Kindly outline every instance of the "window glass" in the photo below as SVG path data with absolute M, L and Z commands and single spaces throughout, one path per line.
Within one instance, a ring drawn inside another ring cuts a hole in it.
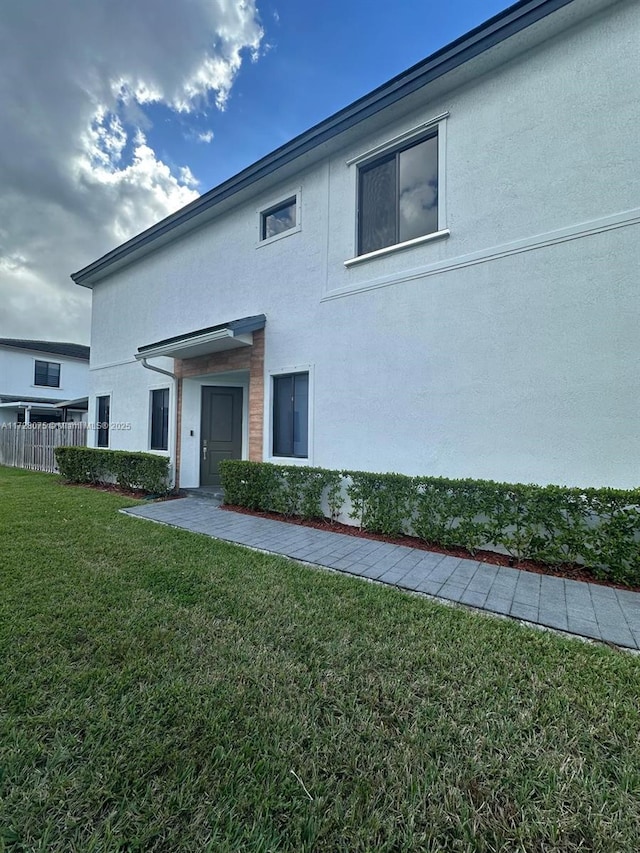
M 273 208 L 267 211 L 262 214 L 262 230 L 261 239 L 265 240 L 291 229 L 296 226 L 296 199 L 292 198 Z
M 101 396 L 97 398 L 97 418 L 98 424 L 97 447 L 109 447 L 109 431 L 110 409 L 110 397 L 108 396 Z
M 392 158 L 362 170 L 360 176 L 360 252 L 365 253 L 394 244 L 396 240 L 396 155 Z
M 437 137 L 432 137 L 399 153 L 399 242 L 409 240 L 438 230 L 437 210 L 438 193 L 437 172 L 438 167 L 437 156 Z
M 302 457 L 308 457 L 308 374 L 298 374 L 293 377 L 294 381 L 293 410 L 293 456 Z
M 153 390 L 151 393 L 151 440 L 150 445 L 152 450 L 168 450 L 168 444 L 169 401 L 169 388 L 165 389 Z
M 358 207 L 358 254 L 364 254 L 438 231 L 438 134 L 433 135 L 405 148 L 386 155 L 373 163 L 361 167 L 359 174 Z
M 291 456 L 293 452 L 293 422 L 291 414 L 293 397 L 293 376 L 282 376 L 274 378 L 274 427 L 273 454 L 280 456 Z
M 273 392 L 273 455 L 306 458 L 308 454 L 308 373 L 301 373 L 274 377 Z
M 39 386 L 60 387 L 60 363 L 37 360 L 35 362 L 35 369 L 34 384 Z

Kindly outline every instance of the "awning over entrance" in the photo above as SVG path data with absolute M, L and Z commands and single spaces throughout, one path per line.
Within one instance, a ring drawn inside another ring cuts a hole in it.
M 88 397 L 75 398 L 77 399 L 63 401 L 55 404 L 56 408 L 68 409 L 84 411 L 88 411 Z
M 262 314 L 235 320 L 215 326 L 202 329 L 178 336 L 162 340 L 139 348 L 136 357 L 139 361 L 146 358 L 165 357 L 180 359 L 188 359 L 216 352 L 253 345 L 253 332 L 264 328 L 266 321 L 266 315 Z

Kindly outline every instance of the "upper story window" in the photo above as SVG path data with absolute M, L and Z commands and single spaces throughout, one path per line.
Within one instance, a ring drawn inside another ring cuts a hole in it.
M 265 241 L 286 233 L 295 229 L 298 224 L 298 206 L 296 196 L 293 196 L 261 212 L 260 217 L 260 240 Z
M 45 361 L 35 360 L 34 385 L 39 386 L 43 386 L 60 388 L 60 363 Z
M 438 134 L 437 129 L 427 136 L 384 155 L 358 168 L 358 255 L 362 255 L 412 240 L 438 231 Z

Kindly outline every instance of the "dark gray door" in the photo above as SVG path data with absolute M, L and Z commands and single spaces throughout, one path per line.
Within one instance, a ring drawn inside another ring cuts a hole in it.
M 242 448 L 242 403 L 243 389 L 235 387 L 213 387 L 203 386 L 202 391 L 201 451 L 200 485 L 205 486 L 221 487 L 219 464 L 224 459 L 240 459 Z

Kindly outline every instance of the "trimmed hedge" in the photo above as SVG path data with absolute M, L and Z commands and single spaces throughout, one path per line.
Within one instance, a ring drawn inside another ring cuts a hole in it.
M 232 460 L 221 463 L 225 502 L 253 509 L 307 517 L 335 517 L 347 511 L 344 501 L 345 490 L 351 504 L 349 515 L 365 530 L 390 536 L 410 535 L 443 547 L 464 547 L 472 555 L 480 548 L 503 550 L 518 560 L 531 559 L 553 566 L 569 563 L 583 564 L 596 576 L 627 584 L 640 584 L 640 491 L 513 484 L 479 480 L 460 480 L 351 471 L 338 471 Z
M 61 474 L 66 481 L 74 483 L 107 484 L 115 484 L 124 489 L 133 490 L 141 490 L 150 494 L 165 494 L 170 490 L 169 477 L 169 458 L 146 453 L 109 450 L 108 449 L 73 447 L 59 447 L 55 449 L 56 461 Z
M 236 460 L 223 460 L 220 464 L 225 503 L 240 506 L 259 511 L 277 512 L 287 516 L 299 516 L 307 519 L 327 517 L 323 507 L 323 497 L 329 512 L 329 517 L 334 518 L 339 514 L 342 501 L 340 495 L 342 477 L 340 472 L 310 467 L 277 465 Z

